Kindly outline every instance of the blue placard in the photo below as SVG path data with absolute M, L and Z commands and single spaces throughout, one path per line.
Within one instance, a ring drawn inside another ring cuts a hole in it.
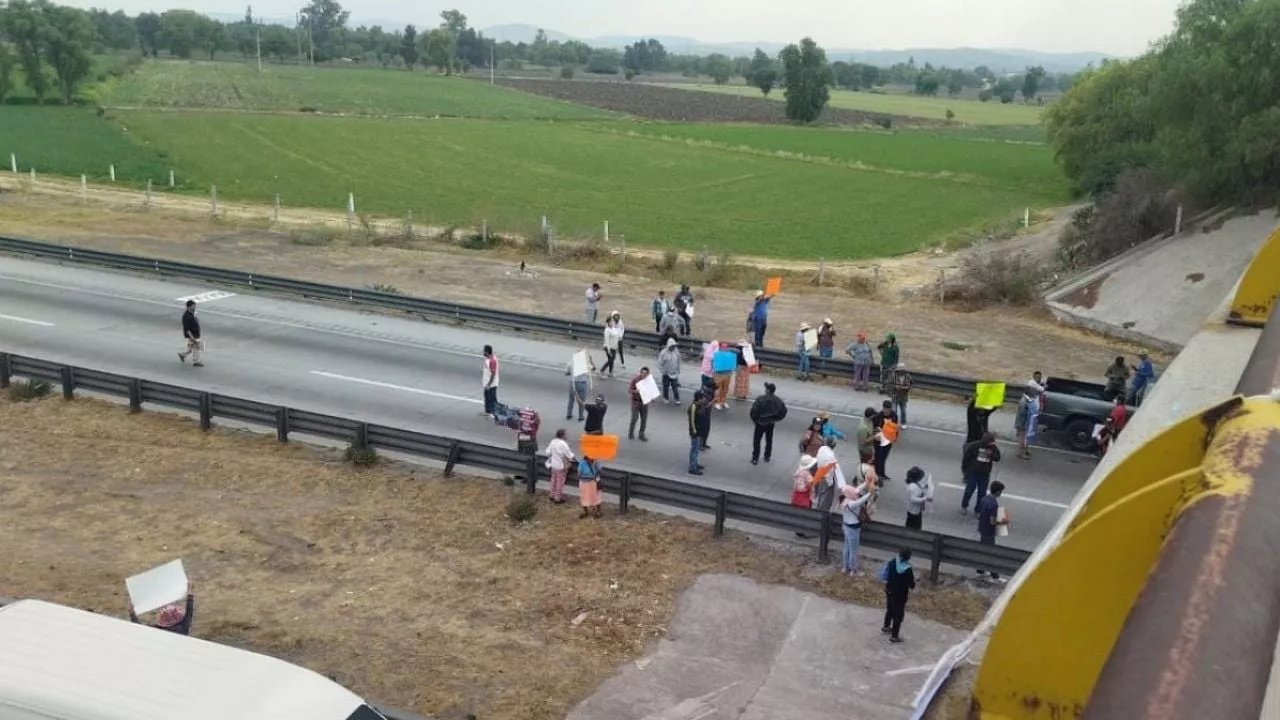
M 717 351 L 713 357 L 713 372 L 732 372 L 736 368 L 738 356 L 736 352 L 730 351 Z

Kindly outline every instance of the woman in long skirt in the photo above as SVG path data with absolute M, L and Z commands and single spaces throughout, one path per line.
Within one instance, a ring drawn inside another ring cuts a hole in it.
M 740 341 L 736 350 L 738 357 L 733 383 L 733 396 L 735 400 L 744 401 L 749 399 L 751 380 L 751 369 L 747 364 L 743 354 L 743 348 L 749 346 L 748 341 Z
M 579 496 L 582 509 L 581 518 L 586 518 L 589 513 L 598 518 L 601 516 L 601 496 L 599 485 L 600 462 L 584 456 L 579 463 Z

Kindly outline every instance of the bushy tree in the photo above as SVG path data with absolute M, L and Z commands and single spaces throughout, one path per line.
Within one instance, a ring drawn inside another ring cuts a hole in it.
M 594 74 L 615 75 L 619 73 L 621 64 L 621 53 L 613 49 L 597 48 L 592 51 L 586 66 L 587 72 Z
M 162 44 L 160 40 L 162 25 L 161 15 L 151 12 L 140 13 L 135 19 L 134 23 L 137 33 L 140 47 L 145 55 L 156 57 Z
M 301 25 L 308 34 L 307 46 L 314 62 L 327 62 L 339 57 L 343 48 L 342 40 L 350 14 L 335 0 L 313 0 L 302 10 L 300 16 Z
M 1021 91 L 1025 101 L 1029 101 L 1035 98 L 1038 93 L 1042 81 L 1046 74 L 1044 67 L 1028 67 L 1023 77 L 1022 86 Z
M 407 24 L 401 34 L 401 44 L 399 50 L 399 54 L 408 70 L 412 71 L 417 63 L 419 56 L 417 41 L 418 34 L 414 24 Z
M 32 90 L 38 104 L 42 104 L 49 88 L 49 81 L 44 69 L 46 46 L 45 41 L 50 31 L 46 11 L 49 6 L 44 0 L 11 0 L 3 12 L 3 25 L 5 33 L 16 49 L 19 64 L 23 70 L 27 86 Z
M 3 104 L 8 95 L 13 89 L 13 70 L 16 64 L 16 58 L 7 45 L 0 43 L 0 104 Z
M 704 70 L 706 74 L 710 76 L 717 85 L 724 85 L 728 83 L 732 75 L 732 62 L 727 56 L 719 53 L 715 53 L 707 57 L 704 64 Z
M 810 123 L 818 119 L 829 100 L 830 93 L 829 89 L 834 80 L 824 50 L 811 39 L 806 37 L 798 44 L 788 45 L 781 53 L 786 100 L 786 115 L 792 121 Z
M 779 73 L 774 59 L 757 47 L 748 67 L 746 77 L 747 83 L 760 90 L 766 98 L 777 84 Z
M 71 104 L 76 87 L 89 75 L 92 68 L 91 50 L 96 37 L 93 24 L 87 12 L 66 6 L 50 5 L 45 11 L 48 16 L 48 28 L 44 39 L 48 61 L 57 79 L 63 103 Z

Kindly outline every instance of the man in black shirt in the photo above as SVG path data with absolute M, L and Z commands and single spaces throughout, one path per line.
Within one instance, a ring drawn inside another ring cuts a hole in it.
M 186 359 L 190 355 L 193 367 L 204 367 L 200 360 L 201 342 L 201 332 L 199 322 L 196 316 L 196 304 L 194 300 L 187 300 L 186 309 L 182 317 L 183 336 L 186 342 L 186 350 L 178 353 L 179 360 L 185 363 Z
M 590 403 L 585 406 L 586 418 L 584 425 L 584 433 L 591 435 L 603 435 L 603 424 L 605 415 L 607 411 L 607 405 L 603 394 L 596 394 L 594 402 Z

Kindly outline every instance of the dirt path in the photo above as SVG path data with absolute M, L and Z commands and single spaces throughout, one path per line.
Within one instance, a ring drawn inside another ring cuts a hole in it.
M 100 401 L 48 399 L 21 404 L 0 398 L 0 596 L 35 597 L 122 617 L 127 609 L 123 578 L 181 556 L 197 589 L 194 635 L 279 656 L 321 672 L 375 701 L 421 713 L 473 713 L 487 720 L 549 720 L 562 717 L 623 663 L 638 659 L 667 630 L 678 593 L 703 572 L 736 573 L 768 583 L 784 583 L 841 600 L 879 606 L 884 590 L 871 578 L 850 579 L 810 566 L 806 550 L 767 549 L 735 532 L 715 541 L 706 525 L 636 511 L 624 517 L 609 509 L 602 520 L 578 521 L 575 506 L 553 507 L 541 497 L 536 520 L 516 528 L 504 516 L 511 491 L 495 481 L 456 477 L 447 481 L 421 468 L 387 466 L 358 472 L 333 453 L 235 431 L 201 432 L 195 422 L 156 412 L 130 416 L 124 408 Z M 972 627 L 986 610 L 984 600 L 961 587 L 922 588 L 913 595 L 911 611 L 960 628 Z
M 372 238 L 357 231 L 354 242 L 316 226 L 323 221 L 345 225 L 343 218 L 318 212 L 287 211 L 273 226 L 270 208 L 221 205 L 232 217 L 212 220 L 201 200 L 168 196 L 144 212 L 140 194 L 91 189 L 88 204 L 78 203 L 78 186 L 51 184 L 60 194 L 0 193 L 0 231 L 16 236 L 351 286 L 389 286 L 417 296 L 559 317 L 582 318 L 584 289 L 592 282 L 601 282 L 605 297 L 601 311 L 620 310 L 631 327 L 648 327 L 650 300 L 659 288 L 673 294 L 681 280 L 690 282 L 698 299 L 695 335 L 741 336 L 752 293 L 770 272 L 734 264 L 725 281 L 734 289 L 698 287 L 703 274 L 684 261 L 669 271 L 657 263 L 634 263 L 623 272 L 616 255 L 582 259 L 575 268 L 539 265 L 540 257 L 519 250 L 469 251 L 433 240 Z M 815 270 L 794 264 L 766 261 L 786 275 L 783 295 L 773 302 L 766 346 L 789 349 L 799 323 L 834 319 L 842 346 L 860 328 L 874 338 L 893 330 L 903 346 L 903 360 L 915 369 L 992 379 L 1023 380 L 1036 368 L 1054 376 L 1097 378 L 1115 353 L 1130 353 L 1136 348 L 1056 323 L 1046 311 L 997 307 L 971 312 L 949 309 L 922 298 L 921 285 L 959 262 L 956 254 L 928 254 L 879 262 L 880 289 L 870 292 L 870 265 L 826 268 L 835 287 L 818 288 L 804 282 Z M 978 248 L 971 252 L 1027 251 L 1042 257 L 1050 251 L 1064 212 L 1034 234 Z M 536 274 L 521 275 L 516 269 L 521 260 L 529 261 Z M 0 175 L 0 188 L 16 184 L 12 176 Z

